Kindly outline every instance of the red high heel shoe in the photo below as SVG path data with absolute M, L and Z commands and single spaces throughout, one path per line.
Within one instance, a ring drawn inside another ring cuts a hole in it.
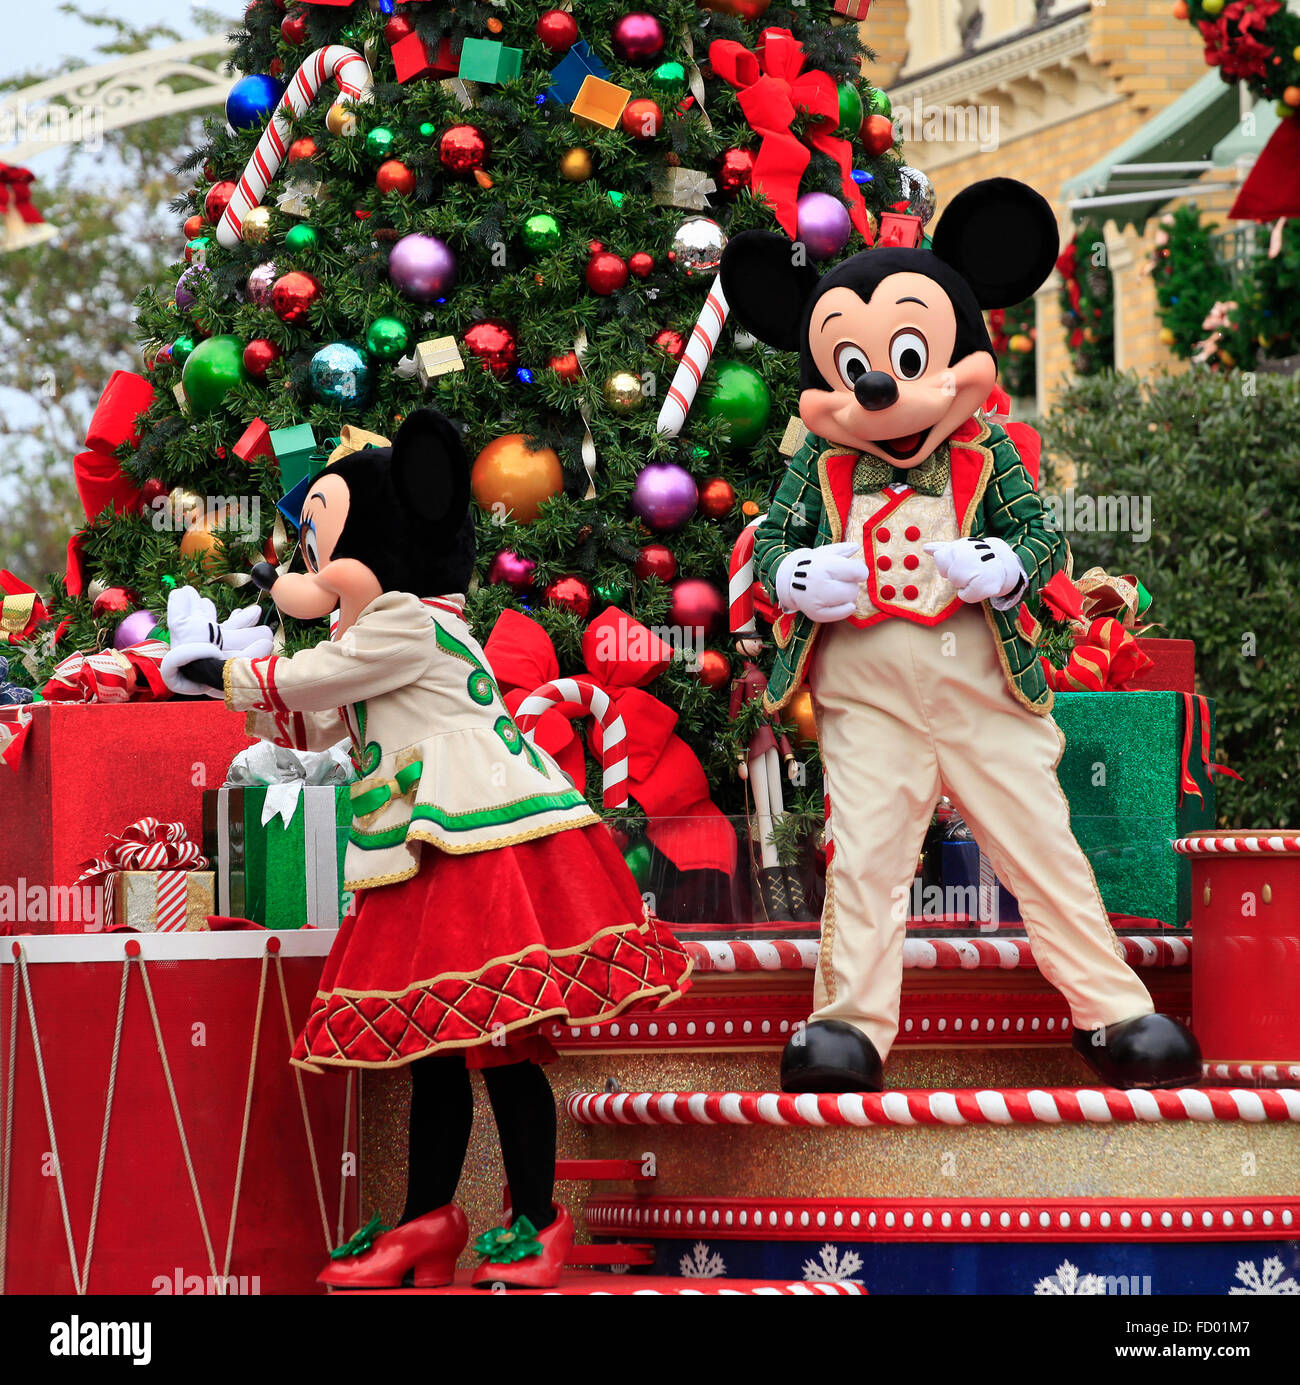
M 414 1287 L 421 1288 L 438 1287 L 452 1282 L 458 1257 L 468 1241 L 469 1229 L 464 1212 L 453 1202 L 390 1230 L 377 1234 L 357 1253 L 333 1259 L 317 1278 L 317 1282 L 340 1289 L 370 1289 L 399 1287 L 408 1272 L 412 1274 Z
M 556 1205 L 557 1215 L 550 1225 L 530 1238 L 525 1233 L 525 1239 L 533 1239 L 541 1246 L 541 1252 L 510 1261 L 485 1259 L 475 1272 L 471 1282 L 477 1288 L 491 1288 L 500 1283 L 508 1289 L 551 1289 L 558 1284 L 567 1254 L 573 1243 L 574 1227 L 567 1208 Z M 508 1232 L 504 1229 L 489 1233 L 475 1245 L 490 1245 L 499 1253 L 506 1253 L 506 1247 L 522 1234 L 517 1220 Z

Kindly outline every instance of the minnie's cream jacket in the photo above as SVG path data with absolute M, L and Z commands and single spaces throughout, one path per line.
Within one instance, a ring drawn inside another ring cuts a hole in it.
M 483 652 L 464 621 L 459 595 L 424 601 L 408 593 L 389 592 L 373 600 L 344 635 L 289 657 L 231 658 L 224 667 L 225 700 L 232 710 L 249 712 L 248 734 L 300 749 L 323 749 L 349 736 L 360 781 L 351 787 L 354 818 L 346 859 L 346 886 L 354 890 L 398 882 L 417 873 L 422 842 L 453 854 L 482 851 L 597 822 L 598 817 L 552 758 L 526 741 L 507 710 Z

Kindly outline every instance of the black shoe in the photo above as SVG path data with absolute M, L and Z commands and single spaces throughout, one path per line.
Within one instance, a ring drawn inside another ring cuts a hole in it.
M 782 1054 L 780 1078 L 782 1091 L 789 1093 L 839 1093 L 883 1090 L 882 1062 L 873 1044 L 860 1030 L 842 1020 L 811 1021 L 790 1039 Z
M 812 923 L 819 921 L 819 914 L 812 909 L 804 880 L 798 866 L 786 866 L 784 870 L 787 897 L 791 907 L 791 919 L 797 923 Z
M 1202 1077 L 1202 1056 L 1197 1040 L 1182 1024 L 1165 1015 L 1149 1014 L 1110 1025 L 1099 1031 L 1074 1029 L 1072 1047 L 1107 1084 L 1120 1088 L 1160 1089 L 1198 1084 Z

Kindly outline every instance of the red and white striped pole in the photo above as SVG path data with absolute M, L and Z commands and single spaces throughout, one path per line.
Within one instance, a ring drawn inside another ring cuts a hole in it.
M 681 431 L 700 385 L 703 374 L 716 347 L 729 310 L 719 279 L 715 278 L 675 373 L 657 420 L 657 431 L 674 437 Z

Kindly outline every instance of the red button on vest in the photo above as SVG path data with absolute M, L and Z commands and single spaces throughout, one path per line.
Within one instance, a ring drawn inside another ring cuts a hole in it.
M 887 543 L 890 541 L 890 532 L 887 528 L 882 528 L 877 531 L 877 537 L 880 542 Z
M 918 595 L 918 589 L 912 585 L 904 586 L 903 595 L 905 599 L 911 601 L 916 599 Z
M 880 588 L 880 597 L 884 600 L 892 600 L 895 595 L 895 589 L 891 586 L 887 585 Z
M 877 567 L 881 570 L 888 570 L 892 565 L 892 560 L 889 556 L 885 555 L 877 559 Z
M 919 558 L 913 554 L 909 554 L 904 559 L 904 565 L 907 570 L 915 570 L 919 564 Z
M 905 532 L 906 540 L 914 542 L 920 538 L 920 531 L 917 526 L 913 525 L 907 528 Z

